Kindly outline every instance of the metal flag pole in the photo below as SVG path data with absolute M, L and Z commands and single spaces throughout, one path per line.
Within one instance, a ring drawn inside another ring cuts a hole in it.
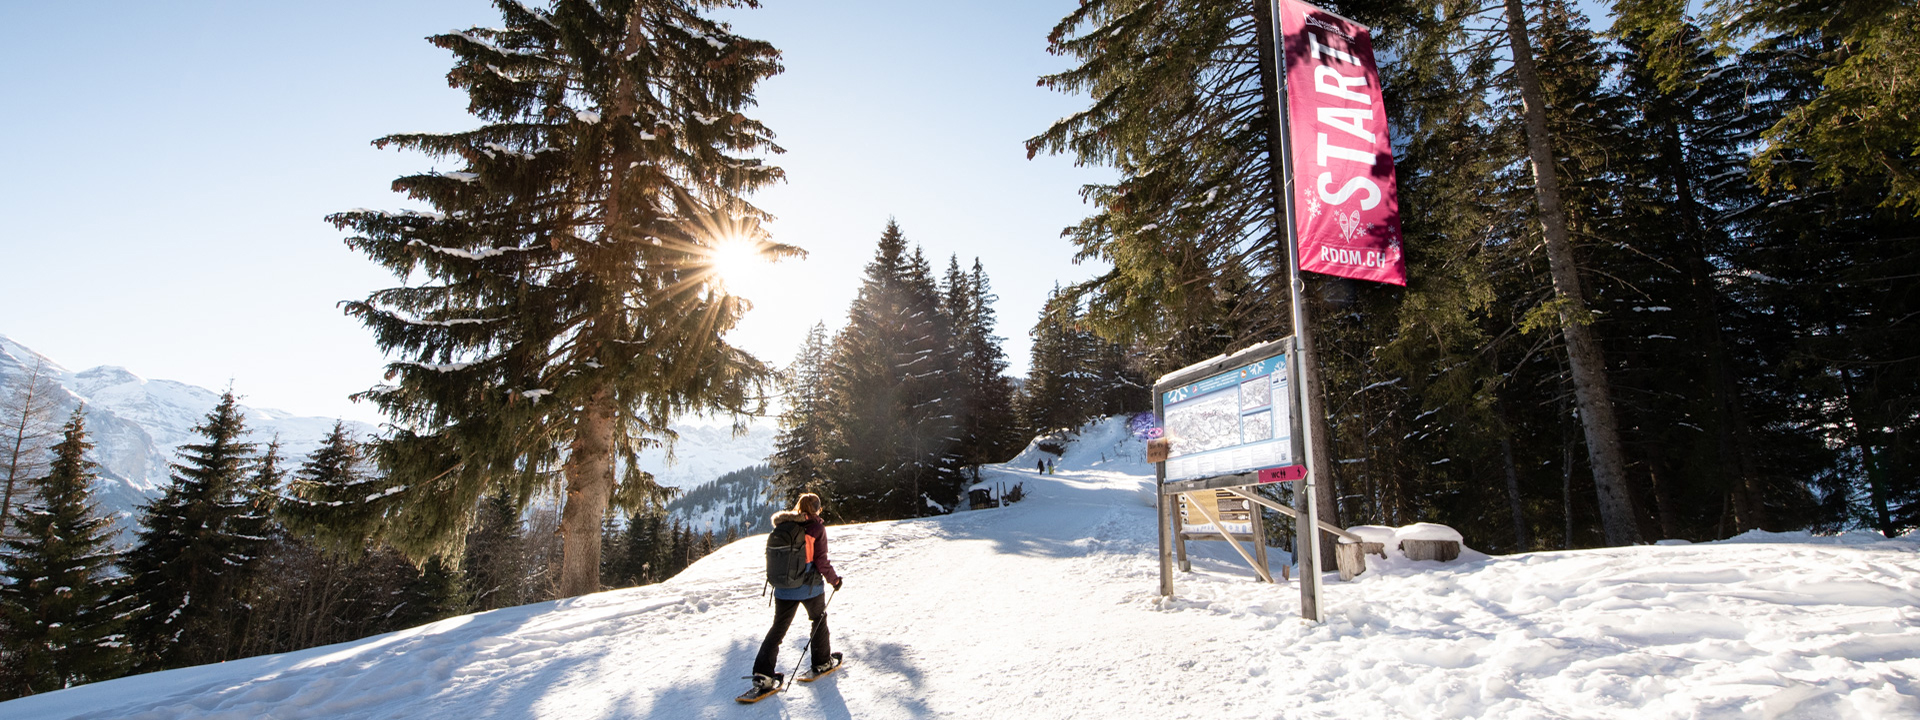
M 1301 274 L 1295 203 L 1295 180 L 1287 85 L 1287 68 L 1281 4 L 1278 0 L 1260 0 L 1269 4 L 1279 111 L 1275 120 L 1282 147 L 1284 222 L 1286 229 L 1289 279 L 1295 363 L 1293 391 L 1300 400 L 1300 422 L 1304 443 L 1305 477 L 1296 483 L 1296 505 L 1300 516 L 1296 522 L 1295 556 L 1300 565 L 1301 616 L 1314 622 L 1322 622 L 1320 554 L 1318 550 L 1317 475 L 1316 438 L 1318 418 L 1308 416 L 1307 410 L 1320 404 L 1307 402 L 1307 379 L 1318 370 L 1311 366 L 1318 357 L 1310 358 L 1306 352 L 1310 330 L 1305 303 L 1305 285 Z

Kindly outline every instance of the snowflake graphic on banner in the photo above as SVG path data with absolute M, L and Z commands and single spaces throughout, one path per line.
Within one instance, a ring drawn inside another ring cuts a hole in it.
M 1321 212 L 1321 202 L 1318 197 L 1309 198 L 1308 207 L 1307 207 L 1310 217 L 1317 218 Z
M 1348 242 L 1352 242 L 1358 237 L 1364 234 L 1371 229 L 1372 223 L 1360 223 L 1360 211 L 1355 210 L 1350 215 L 1336 212 L 1334 216 L 1340 226 L 1342 239 Z

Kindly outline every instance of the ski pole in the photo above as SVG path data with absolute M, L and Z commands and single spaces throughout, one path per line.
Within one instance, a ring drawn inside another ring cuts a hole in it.
M 818 618 L 813 621 L 807 643 L 803 645 L 799 658 L 793 670 L 782 685 L 783 689 L 790 686 L 793 678 L 797 677 L 798 667 L 807 660 L 807 653 L 814 637 L 818 631 L 820 623 L 824 622 L 827 616 L 827 610 L 834 596 L 837 592 L 837 588 L 833 588 L 829 593 Z

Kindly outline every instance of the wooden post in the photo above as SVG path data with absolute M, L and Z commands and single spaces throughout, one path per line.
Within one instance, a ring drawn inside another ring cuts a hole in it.
M 1169 508 L 1172 503 L 1166 492 L 1158 492 L 1157 496 L 1156 513 L 1158 529 L 1160 576 L 1160 594 L 1164 597 L 1173 595 L 1173 588 L 1171 572 L 1172 557 L 1169 533 Z
M 1173 516 L 1173 552 L 1181 564 L 1181 572 L 1194 572 L 1194 564 L 1187 562 L 1187 534 L 1181 531 L 1181 497 L 1184 493 L 1175 493 L 1170 504 L 1174 507 L 1168 515 Z
M 1160 578 L 1159 590 L 1162 597 L 1170 597 L 1174 592 L 1172 579 L 1169 519 L 1172 502 L 1165 491 L 1166 471 L 1165 456 L 1152 461 L 1155 467 L 1156 512 L 1158 525 Z M 1159 425 L 1164 426 L 1164 396 L 1155 390 L 1152 400 L 1156 421 Z M 1150 448 L 1155 441 L 1161 441 L 1163 447 L 1168 445 L 1163 432 L 1162 437 L 1149 439 Z M 1177 527 L 1172 532 L 1177 535 Z
M 1249 502 L 1249 510 L 1252 528 L 1253 542 L 1255 549 L 1256 560 L 1258 567 L 1265 569 L 1270 567 L 1267 546 L 1267 539 L 1264 527 L 1264 519 L 1263 506 Z M 1267 578 L 1270 583 L 1274 581 L 1269 570 Z
M 1294 159 L 1289 126 L 1284 41 L 1278 8 L 1267 4 L 1268 39 L 1275 83 L 1275 130 L 1279 139 L 1282 170 L 1280 216 L 1275 219 L 1285 226 L 1294 350 L 1289 366 L 1290 389 L 1300 401 L 1294 405 L 1300 412 L 1296 414 L 1307 472 L 1305 478 L 1295 481 L 1296 501 L 1306 521 L 1297 523 L 1295 556 L 1301 567 L 1302 617 L 1315 622 L 1322 621 L 1318 528 L 1317 483 L 1326 480 L 1325 459 L 1318 455 L 1318 431 L 1325 419 L 1314 411 L 1324 408 L 1319 398 L 1307 390 L 1320 388 L 1308 314 L 1305 303 L 1305 282 L 1301 273 L 1296 216 Z M 1272 0 L 1255 0 L 1266 4 Z

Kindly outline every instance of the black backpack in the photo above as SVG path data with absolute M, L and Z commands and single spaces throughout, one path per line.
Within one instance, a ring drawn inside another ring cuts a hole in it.
M 812 573 L 808 569 L 809 560 L 807 553 L 805 525 L 798 522 L 786 522 L 779 525 L 770 533 L 767 543 L 767 582 L 775 589 L 793 589 L 808 584 Z

